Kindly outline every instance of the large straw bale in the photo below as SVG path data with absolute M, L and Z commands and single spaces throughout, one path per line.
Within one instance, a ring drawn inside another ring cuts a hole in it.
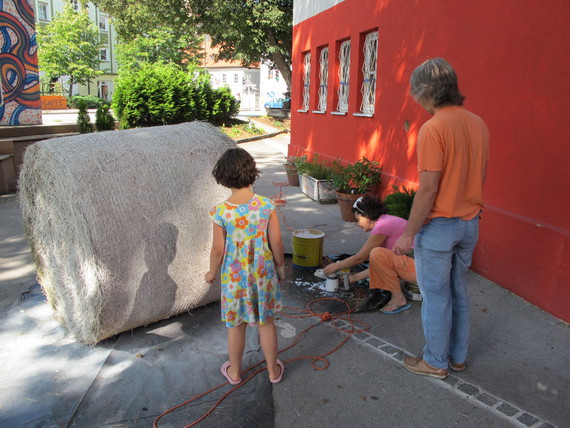
M 202 277 L 209 267 L 209 252 L 212 229 L 208 211 L 214 204 L 228 196 L 228 191 L 215 183 L 211 171 L 218 157 L 235 143 L 211 125 L 199 122 L 176 125 L 123 131 L 112 131 L 41 141 L 27 148 L 19 183 L 21 203 L 26 231 L 37 264 L 39 281 L 59 320 L 83 343 L 93 344 L 119 333 L 219 300 L 219 286 L 206 285 Z

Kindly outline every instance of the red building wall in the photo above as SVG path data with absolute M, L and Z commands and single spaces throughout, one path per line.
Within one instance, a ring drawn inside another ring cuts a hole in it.
M 292 122 L 290 155 L 316 152 L 331 159 L 340 158 L 352 163 L 363 155 L 382 163 L 384 170 L 383 194 L 389 193 L 392 183 L 417 186 L 415 143 L 418 129 L 430 116 L 409 97 L 409 77 L 414 68 L 427 58 L 441 56 L 448 60 L 458 72 L 460 89 L 466 97 L 465 106 L 485 119 L 491 134 L 491 152 L 485 188 L 486 209 L 481 224 L 480 241 L 474 257 L 474 270 L 565 321 L 570 321 L 570 146 L 567 140 L 570 122 L 570 57 L 570 3 L 550 0 L 519 1 L 379 0 L 345 0 L 337 5 L 294 26 L 293 39 Z M 360 88 L 357 84 L 362 59 L 361 34 L 377 29 L 379 34 L 376 101 L 374 117 L 355 117 L 360 106 Z M 338 77 L 337 61 L 340 40 L 352 39 L 349 111 L 346 116 L 334 115 Z M 318 50 L 324 46 L 329 46 L 329 85 L 327 114 L 316 114 L 318 77 Z M 303 52 L 312 52 L 311 101 L 309 112 L 297 112 L 302 106 L 302 72 Z

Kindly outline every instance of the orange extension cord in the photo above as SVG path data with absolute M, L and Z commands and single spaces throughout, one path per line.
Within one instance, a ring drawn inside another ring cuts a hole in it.
M 315 327 L 331 320 L 333 327 L 346 334 L 342 342 L 331 350 L 319 356 L 307 355 L 302 355 L 288 359 L 282 362 L 289 364 L 294 361 L 307 359 L 312 360 L 311 366 L 316 370 L 323 370 L 328 368 L 330 363 L 325 358 L 335 352 L 343 346 L 353 334 L 365 331 L 370 328 L 369 324 L 351 318 L 351 312 L 349 304 L 341 299 L 333 298 L 322 298 L 313 300 L 309 303 L 306 310 L 290 307 L 284 307 L 284 309 L 290 309 L 302 315 L 294 315 L 281 312 L 280 315 L 290 318 L 298 318 L 317 317 L 319 322 L 305 329 L 299 333 L 291 345 L 278 351 L 278 354 L 289 350 L 298 344 L 303 336 Z M 219 404 L 233 392 L 243 386 L 257 375 L 267 369 L 265 367 L 257 368 L 266 361 L 261 361 L 246 369 L 242 374 L 254 370 L 247 378 L 224 394 L 205 414 L 184 428 L 192 427 L 208 417 L 216 408 Z M 335 314 L 328 312 L 321 313 L 313 311 L 311 308 L 315 303 L 326 300 L 331 301 L 337 301 L 346 305 L 348 311 Z M 182 407 L 207 395 L 228 384 L 227 381 L 219 385 L 174 407 L 158 416 L 153 423 L 154 428 L 158 428 L 157 422 L 166 415 Z M 335 325 L 335 320 L 343 320 L 348 322 L 351 326 L 351 330 L 345 330 L 340 328 Z M 354 326 L 359 323 L 362 327 L 358 329 Z M 318 362 L 322 363 L 317 365 Z

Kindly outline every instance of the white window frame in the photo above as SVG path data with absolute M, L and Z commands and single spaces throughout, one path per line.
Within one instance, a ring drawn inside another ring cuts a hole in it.
M 239 82 L 239 75 L 238 73 L 234 73 L 234 84 L 238 84 Z
M 108 47 L 101 47 L 99 53 L 99 60 L 103 62 L 108 62 L 109 60 L 108 51 Z
M 318 108 L 317 113 L 326 112 L 327 107 L 328 85 L 329 51 L 328 46 L 321 49 L 319 56 L 319 83 L 318 104 Z
M 79 11 L 80 3 L 79 5 L 79 0 L 69 0 L 69 1 L 72 6 L 74 10 Z
M 49 19 L 49 13 L 48 15 L 49 8 L 49 4 L 45 2 L 38 2 L 38 19 L 44 21 L 48 21 Z
M 360 110 L 363 115 L 373 115 L 374 111 L 377 73 L 378 49 L 378 31 L 367 33 L 364 43 L 363 51 L 364 57 L 362 68 L 363 77 L 361 89 L 362 97 L 361 107 Z
M 104 32 L 108 32 L 108 18 L 107 16 L 103 14 L 99 14 L 98 20 L 99 30 Z
M 311 62 L 311 53 L 307 51 L 304 55 L 303 66 L 303 98 L 302 111 L 306 112 L 309 110 L 310 96 L 310 84 Z
M 225 73 L 223 73 L 222 76 L 222 83 L 225 84 L 227 83 L 227 78 Z
M 350 39 L 341 43 L 339 54 L 339 76 L 338 99 L 337 111 L 340 113 L 344 113 L 348 112 L 348 105 L 350 74 L 350 65 L 351 43 Z

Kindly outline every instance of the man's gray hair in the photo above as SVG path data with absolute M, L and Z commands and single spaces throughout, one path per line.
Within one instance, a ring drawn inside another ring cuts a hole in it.
M 463 105 L 464 96 L 459 92 L 457 76 L 455 70 L 445 59 L 437 57 L 426 61 L 420 65 L 413 71 L 410 81 L 410 92 L 416 101 L 423 99 L 429 99 L 433 101 L 435 107 L 441 107 L 449 105 Z

